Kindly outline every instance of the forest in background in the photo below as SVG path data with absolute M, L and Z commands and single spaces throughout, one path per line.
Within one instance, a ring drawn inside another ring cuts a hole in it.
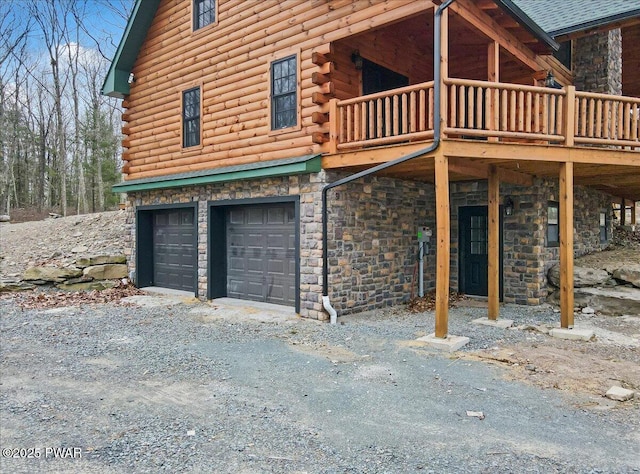
M 1 0 L 0 5 L 0 214 L 11 214 L 14 209 L 31 209 L 35 212 L 55 212 L 63 215 L 102 211 L 116 207 L 121 197 L 111 192 L 111 186 L 121 180 L 121 106 L 119 100 L 100 95 L 101 88 L 134 0 Z

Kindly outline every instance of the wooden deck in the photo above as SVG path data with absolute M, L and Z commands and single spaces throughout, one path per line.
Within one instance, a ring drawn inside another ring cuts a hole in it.
M 445 93 L 442 138 L 483 139 L 500 142 L 544 144 L 566 146 L 579 146 L 640 151 L 640 99 L 636 98 L 576 91 L 572 85 L 562 89 L 450 78 L 444 81 Z M 355 150 L 374 146 L 389 145 L 433 138 L 433 118 L 434 85 L 431 81 L 420 84 L 375 94 L 344 100 L 333 99 L 330 103 L 330 117 L 337 117 L 329 148 L 336 151 Z
M 534 177 L 557 177 L 560 163 L 575 162 L 575 184 L 590 186 L 617 197 L 640 201 L 640 98 L 635 98 L 577 91 L 572 85 L 562 89 L 450 78 L 443 82 L 441 150 L 449 158 L 450 180 L 487 179 L 489 166 L 498 166 L 503 181 L 525 186 Z M 431 81 L 403 88 L 345 100 L 331 99 L 330 104 L 330 140 L 323 161 L 323 168 L 362 169 L 392 160 L 425 147 L 425 142 L 434 140 L 434 85 Z M 434 182 L 435 167 L 433 154 L 387 170 L 383 175 Z

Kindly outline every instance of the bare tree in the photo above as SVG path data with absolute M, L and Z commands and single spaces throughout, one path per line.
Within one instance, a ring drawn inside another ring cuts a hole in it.
M 20 149 L 19 133 L 21 129 L 20 123 L 23 118 L 17 105 L 19 98 L 21 79 L 19 66 L 25 53 L 26 40 L 30 27 L 30 21 L 24 22 L 14 11 L 14 2 L 8 0 L 0 4 L 0 198 L 7 214 L 11 209 L 11 197 L 17 202 L 17 190 L 14 166 L 19 159 Z
M 62 214 L 67 215 L 67 145 L 66 128 L 63 113 L 62 101 L 66 78 L 62 74 L 60 66 L 62 48 L 65 46 L 68 33 L 66 12 L 70 10 L 72 0 L 31 0 L 29 11 L 31 16 L 40 28 L 49 57 L 53 84 L 53 92 L 56 132 L 55 136 L 56 144 L 56 151 L 54 157 L 55 184 L 54 189 Z
M 118 202 L 110 192 L 110 185 L 120 180 L 119 167 L 121 110 L 117 100 L 101 96 L 100 87 L 108 67 L 109 43 L 115 33 L 107 34 L 94 26 L 97 16 L 103 14 L 114 22 L 113 0 L 0 0 L 0 208 L 8 210 L 15 206 L 58 207 L 62 213 L 102 210 Z M 124 16 L 133 5 L 133 0 L 121 0 L 123 7 L 116 12 Z M 108 48 L 100 53 L 98 45 Z M 103 8 L 95 9 L 97 3 L 102 3 Z

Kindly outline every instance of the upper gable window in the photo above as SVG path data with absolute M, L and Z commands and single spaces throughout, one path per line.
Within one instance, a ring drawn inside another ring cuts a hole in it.
M 561 62 L 567 69 L 572 70 L 572 42 L 573 41 L 569 40 L 561 43 L 560 42 L 560 46 L 559 50 L 553 53 L 553 56 Z
M 183 139 L 183 147 L 186 148 L 200 145 L 200 88 L 196 87 L 183 92 L 182 101 L 183 129 L 182 133 Z
M 193 0 L 193 31 L 197 30 L 214 23 L 216 19 L 216 0 Z
M 277 130 L 297 126 L 297 107 L 298 100 L 297 95 L 297 56 L 293 55 L 272 63 L 271 68 L 271 130 Z

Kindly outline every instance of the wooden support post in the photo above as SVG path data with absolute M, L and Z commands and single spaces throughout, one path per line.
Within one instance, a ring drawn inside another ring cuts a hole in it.
M 499 174 L 496 166 L 490 165 L 488 175 L 488 319 L 493 320 L 497 320 L 499 313 L 499 241 L 500 229 L 499 224 L 500 220 L 499 209 Z
M 622 197 L 620 205 L 620 225 L 624 226 L 625 224 L 626 226 L 626 199 Z
M 559 216 L 560 224 L 559 228 L 560 248 L 560 290 L 561 324 L 561 328 L 573 328 L 574 322 L 574 286 L 573 275 L 574 271 L 573 232 L 573 214 L 574 210 L 573 187 L 573 162 L 567 162 L 560 165 L 559 186 L 559 193 L 560 197 L 559 208 Z
M 566 96 L 564 106 L 564 124 L 565 124 L 563 132 L 565 139 L 565 146 L 574 146 L 575 128 L 575 114 L 576 110 L 575 105 L 576 98 L 575 97 L 576 90 L 575 86 L 570 85 L 566 87 Z
M 488 82 L 499 82 L 499 52 L 500 46 L 498 42 L 493 41 L 488 44 Z
M 450 212 L 449 191 L 448 158 L 441 153 L 437 153 L 434 159 L 435 165 L 436 222 L 436 308 L 435 336 L 439 338 L 446 338 L 448 334 L 448 312 L 450 265 Z
M 636 211 L 636 202 L 634 201 L 632 201 L 631 210 L 631 220 L 630 224 L 634 226 L 636 225 L 637 218 Z

